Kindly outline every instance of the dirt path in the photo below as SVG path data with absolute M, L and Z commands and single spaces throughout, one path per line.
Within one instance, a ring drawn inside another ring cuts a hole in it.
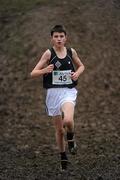
M 119 146 L 120 142 L 120 107 L 119 109 L 120 89 L 119 80 L 120 76 L 119 71 L 120 67 L 119 58 L 120 57 L 119 48 L 120 42 L 119 38 L 120 33 L 119 22 L 120 18 L 119 9 L 119 4 L 118 0 L 106 2 L 105 0 L 97 1 L 71 0 L 70 2 L 64 1 L 37 7 L 4 24 L 3 36 L 0 43 L 1 47 L 0 56 L 1 61 L 0 70 L 1 72 L 0 77 L 1 85 L 0 92 L 1 96 L 0 115 L 1 113 L 0 124 L 0 180 L 59 180 L 63 179 L 74 180 L 120 180 L 120 150 Z M 78 155 L 74 157 L 69 156 L 70 164 L 68 172 L 61 174 L 59 170 L 59 161 L 58 150 L 55 143 L 54 130 L 51 119 L 46 116 L 44 101 L 44 93 L 42 87 L 42 79 L 30 79 L 29 73 L 38 60 L 38 58 L 45 49 L 49 47 L 49 31 L 52 26 L 59 23 L 65 24 L 69 32 L 69 43 L 79 53 L 86 68 L 85 72 L 79 80 L 79 84 L 77 88 L 79 93 L 76 109 L 75 118 L 76 136 L 78 147 Z

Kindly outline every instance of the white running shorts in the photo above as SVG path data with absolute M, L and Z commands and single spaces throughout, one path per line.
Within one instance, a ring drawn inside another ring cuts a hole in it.
M 49 88 L 51 89 L 47 89 L 46 101 L 47 111 L 49 116 L 54 116 L 61 115 L 61 106 L 66 102 L 70 102 L 74 104 L 74 105 L 76 104 L 77 92 L 76 88 Z

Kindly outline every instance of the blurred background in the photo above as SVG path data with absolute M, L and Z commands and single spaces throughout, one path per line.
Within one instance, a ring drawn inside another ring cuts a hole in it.
M 103 179 L 104 180 L 116 180 L 120 179 L 120 86 L 120 0 L 70 0 L 53 1 L 45 0 L 0 0 L 0 180 L 45 180 L 49 179 L 89 180 Z M 85 67 L 85 72 L 79 77 L 79 83 L 77 87 L 78 91 L 78 96 L 75 114 L 75 120 L 76 138 L 78 146 L 78 155 L 74 157 L 70 157 L 70 164 L 69 171 L 63 176 L 59 171 L 59 163 L 58 150 L 56 146 L 54 128 L 51 119 L 45 114 L 45 92 L 42 86 L 42 78 L 31 79 L 30 73 L 38 61 L 44 51 L 50 47 L 50 29 L 57 24 L 62 24 L 66 27 L 68 34 L 68 46 L 75 48 Z

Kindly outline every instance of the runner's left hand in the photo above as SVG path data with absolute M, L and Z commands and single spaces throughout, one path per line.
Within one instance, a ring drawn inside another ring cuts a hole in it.
M 79 76 L 77 72 L 71 72 L 71 79 L 75 81 L 77 80 Z

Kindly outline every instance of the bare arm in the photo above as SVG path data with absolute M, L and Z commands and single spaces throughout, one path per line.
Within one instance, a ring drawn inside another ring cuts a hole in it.
M 47 65 L 50 59 L 51 54 L 50 50 L 46 50 L 43 54 L 39 61 L 33 70 L 32 69 L 31 76 L 33 77 L 37 77 L 43 75 L 43 74 L 52 72 L 54 67 L 52 64 L 48 65 Z
M 83 64 L 78 56 L 76 51 L 73 49 L 72 50 L 72 55 L 74 64 L 76 68 L 76 70 L 74 73 L 73 71 L 71 77 L 73 80 L 77 80 L 80 75 L 84 70 L 85 68 Z

